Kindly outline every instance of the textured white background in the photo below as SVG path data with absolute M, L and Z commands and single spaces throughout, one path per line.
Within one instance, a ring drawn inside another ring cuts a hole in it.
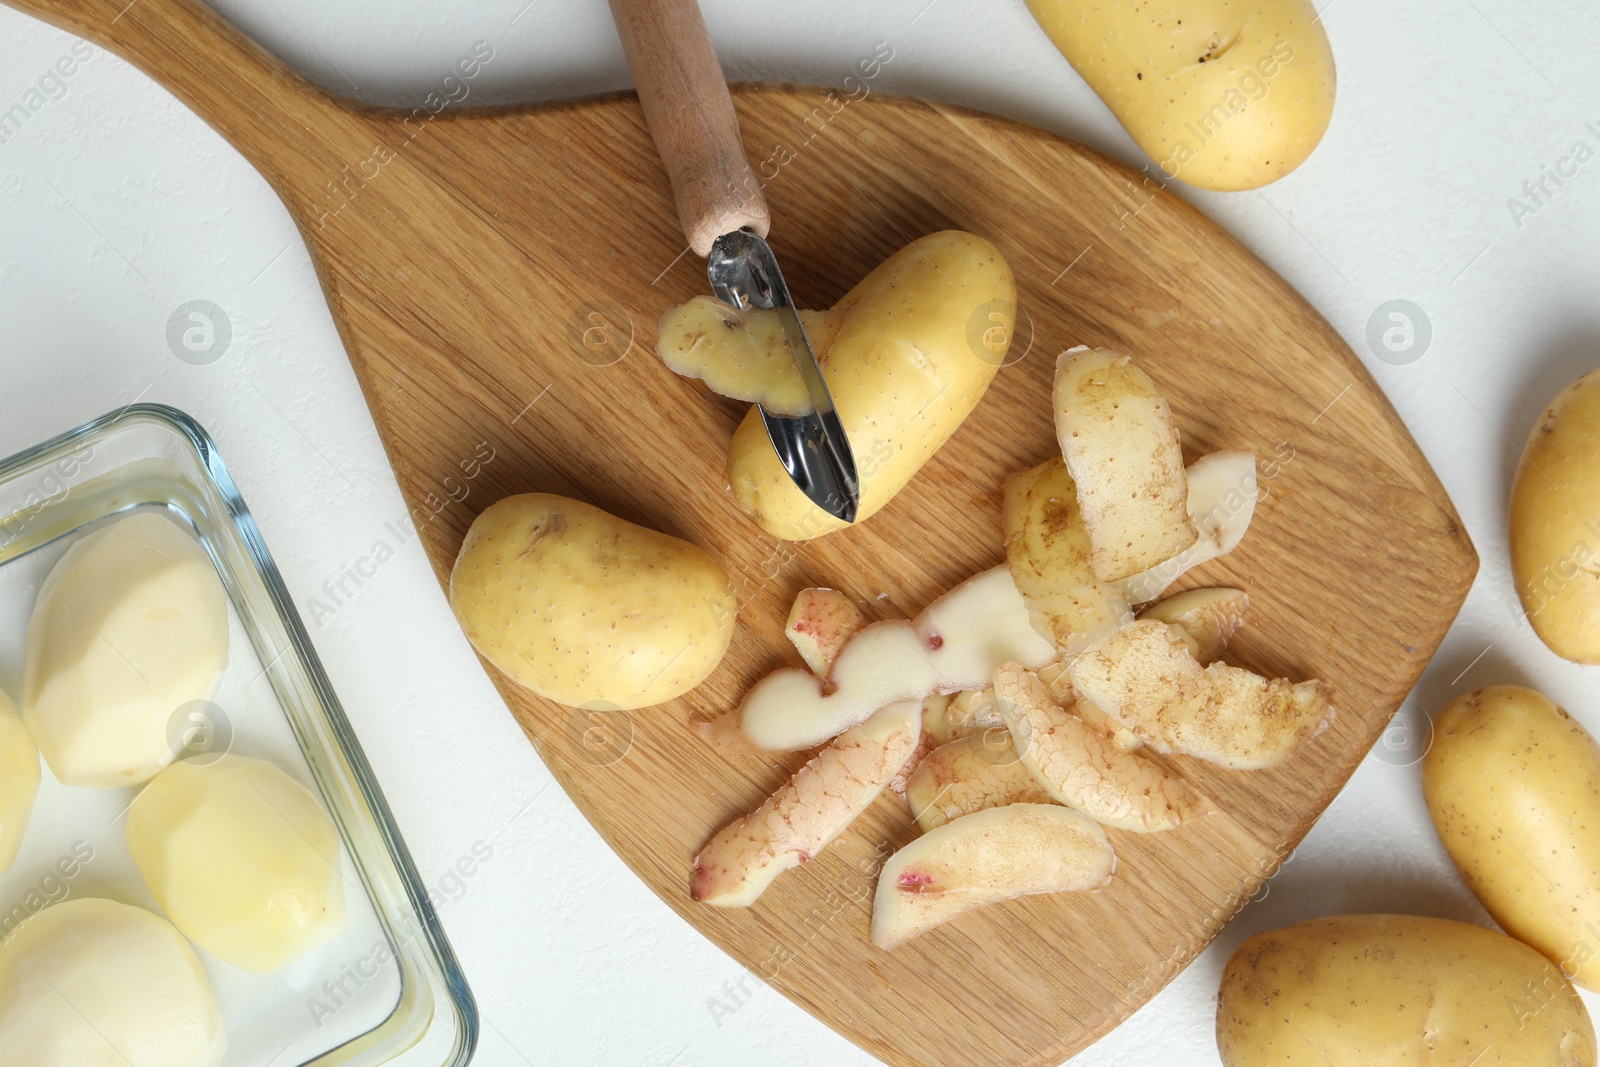
M 1505 559 L 1503 506 L 1520 441 L 1543 403 L 1576 374 L 1600 364 L 1600 160 L 1592 161 L 1518 228 L 1505 201 L 1582 138 L 1598 150 L 1600 20 L 1583 0 L 1331 0 L 1324 13 L 1339 64 L 1339 98 L 1330 133 L 1306 167 L 1258 194 L 1188 194 L 1305 293 L 1368 361 L 1450 489 L 1484 560 L 1477 587 L 1412 707 L 1433 712 L 1451 695 L 1491 681 L 1535 684 L 1600 729 L 1594 676 L 1556 660 L 1516 620 Z M 216 436 L 307 619 L 310 599 L 406 513 L 296 232 L 271 190 L 221 139 L 140 73 L 100 52 L 0 150 L 0 453 L 9 453 L 142 396 L 189 410 Z M 742 972 L 657 901 L 609 852 L 561 793 L 501 706 L 456 628 L 415 540 L 313 635 L 425 876 L 434 885 L 476 840 L 492 841 L 493 857 L 441 911 L 487 1020 L 478 1061 L 485 1065 L 846 1065 L 873 1061 L 764 986 L 733 1014 L 714 1019 L 708 1003 Z M 812 0 L 804 5 L 706 0 L 707 21 L 735 77 L 836 83 L 880 40 L 897 51 L 879 87 L 961 102 L 1041 125 L 1138 166 L 1143 157 L 1036 28 L 1020 0 Z M 604 3 L 590 0 L 448 0 L 405 6 L 370 0 L 225 0 L 227 15 L 326 86 L 384 103 L 417 100 L 475 40 L 490 41 L 497 55 L 474 85 L 477 102 L 561 97 L 625 86 L 626 75 Z M 1248 933 L 1324 913 L 1389 909 L 1488 921 L 1451 869 L 1425 815 L 1411 749 L 1370 756 L 1282 872 L 1200 960 L 1122 1028 L 1073 1061 L 1084 1065 L 1215 1065 L 1212 997 L 1225 956 Z M 0 111 L 19 101 L 74 41 L 27 17 L 0 9 Z M 1418 362 L 1394 367 L 1372 358 L 1364 337 L 1373 310 L 1396 297 L 1417 302 L 1432 320 L 1432 346 Z M 178 303 L 212 300 L 230 317 L 235 339 L 219 363 L 191 367 L 168 351 L 164 324 Z M 1338 529 L 1305 531 L 1308 552 Z

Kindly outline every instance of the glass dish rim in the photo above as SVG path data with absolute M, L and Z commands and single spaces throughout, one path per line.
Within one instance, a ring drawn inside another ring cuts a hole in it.
M 474 1057 L 481 1029 L 476 1001 L 381 788 L 328 677 L 257 524 L 214 439 L 194 417 L 176 407 L 156 402 L 131 402 L 0 460 L 0 483 L 59 455 L 72 453 L 125 425 L 152 424 L 173 434 L 191 452 L 203 476 L 210 481 L 244 547 L 248 563 L 262 583 L 289 645 L 278 658 L 294 657 L 317 696 L 315 713 L 323 717 L 358 794 L 355 800 L 371 814 L 383 851 L 403 892 L 410 914 L 391 914 L 375 898 L 372 902 L 387 935 L 394 936 L 398 922 L 412 922 L 425 934 L 428 950 L 405 948 L 404 941 L 420 942 L 422 938 L 403 938 L 396 946 L 443 996 L 456 1023 L 456 1039 L 448 1057 L 438 1067 L 466 1067 Z M 382 1031 L 397 1017 L 405 997 L 379 1025 L 354 1040 Z M 307 763 L 315 763 L 297 729 L 295 735 Z M 415 1044 L 398 1050 L 386 1063 L 406 1054 Z M 337 1051 L 337 1047 L 315 1057 L 312 1064 Z M 355 844 L 346 836 L 345 845 L 355 855 Z

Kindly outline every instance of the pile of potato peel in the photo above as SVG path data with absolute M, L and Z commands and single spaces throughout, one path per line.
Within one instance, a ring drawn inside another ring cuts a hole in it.
M 1219 659 L 1245 618 L 1249 596 L 1238 589 L 1197 589 L 1151 604 L 1187 568 L 1232 550 L 1249 524 L 1256 492 L 1254 456 L 1240 451 L 1204 457 L 1186 471 L 1170 407 L 1147 375 L 1126 355 L 1080 348 L 1061 354 L 1052 398 L 1061 455 L 1008 478 L 1004 492 L 1005 564 L 963 582 L 912 619 L 871 623 L 850 598 L 831 589 L 805 589 L 797 596 L 786 631 L 807 666 L 777 670 L 753 686 L 731 719 L 746 742 L 768 752 L 822 748 L 760 808 L 721 829 L 694 859 L 693 898 L 717 906 L 749 906 L 778 875 L 816 856 L 888 787 L 902 796 L 923 834 L 889 858 L 880 872 L 872 919 L 872 943 L 888 950 L 975 907 L 1026 895 L 1100 889 L 1114 877 L 1116 858 L 1102 825 L 1133 832 L 1167 832 L 1214 810 L 1190 783 L 1145 752 L 1188 754 L 1237 771 L 1276 766 L 1336 715 L 1325 683 L 1263 678 Z

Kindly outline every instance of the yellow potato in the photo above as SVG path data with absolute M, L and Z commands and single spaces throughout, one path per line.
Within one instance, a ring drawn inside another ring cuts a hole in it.
M 818 353 L 842 424 L 850 440 L 862 487 L 858 521 L 867 519 L 889 502 L 958 428 L 980 400 L 1005 359 L 1016 314 L 1015 284 L 1010 268 L 992 243 L 968 232 L 946 231 L 919 238 L 880 264 L 839 303 L 844 312 L 831 347 Z M 729 455 L 729 482 L 736 502 L 770 534 L 790 540 L 806 540 L 843 528 L 845 524 L 817 507 L 792 482 L 773 451 L 759 413 L 753 408 L 734 433 Z
M 278 971 L 347 927 L 339 837 L 331 820 L 310 791 L 270 762 L 229 754 L 208 762 L 205 757 L 174 763 L 142 790 L 128 809 L 126 834 L 130 853 L 157 902 L 184 935 L 223 961 L 257 974 Z
M 1132 620 L 1130 605 L 1119 589 L 1097 579 L 1092 563 L 1092 548 L 1080 506 L 1078 490 L 1062 458 L 1054 457 L 1037 466 L 1011 475 L 1003 483 L 1002 519 L 1008 568 L 1033 617 L 1036 628 L 1050 635 L 1059 650 L 1073 655 Z
M 1436 718 L 1433 743 L 1422 765 L 1424 793 L 1436 828 L 1465 881 L 1501 927 L 1562 966 L 1564 972 L 1586 988 L 1600 991 L 1600 820 L 1600 745 L 1564 711 L 1536 691 L 1516 686 L 1490 686 L 1453 700 Z
M 1510 508 L 1510 554 L 1517 590 L 1530 623 L 1545 643 L 1560 656 L 1582 663 L 1600 664 L 1600 370 L 1585 375 L 1560 393 L 1541 416 L 1527 442 L 1513 486 Z
M 1284 176 L 1303 162 L 1322 138 L 1332 114 L 1336 81 L 1333 57 L 1327 35 L 1310 0 L 1195 0 L 1182 4 L 1131 4 L 1105 0 L 1028 0 L 1030 9 L 1051 39 L 1167 178 L 1218 191 L 1256 188 Z
M 476 650 L 509 677 L 541 695 L 564 704 L 627 710 L 660 703 L 692 690 L 720 663 L 732 639 L 737 606 L 728 575 L 716 561 L 695 545 L 621 519 L 591 505 L 551 494 L 526 494 L 500 500 L 477 517 L 466 536 L 450 577 L 450 600 L 457 619 Z
M 1217 1046 L 1224 1067 L 1569 1067 L 1595 1067 L 1596 1051 L 1594 1028 L 1577 993 L 1554 966 L 1528 947 L 1493 930 L 1450 920 L 1397 915 L 1349 915 L 1316 919 L 1248 938 L 1225 966 L 1218 997 Z

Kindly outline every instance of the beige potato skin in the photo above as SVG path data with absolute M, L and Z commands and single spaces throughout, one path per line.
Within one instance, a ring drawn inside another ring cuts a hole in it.
M 696 545 L 618 518 L 591 505 L 552 494 L 534 493 L 504 498 L 481 513 L 469 529 L 451 574 L 450 601 L 457 618 L 476 651 L 510 677 L 538 694 L 570 706 L 608 706 L 628 710 L 661 703 L 693 689 L 721 662 L 734 632 L 737 604 L 724 568 Z
M 1517 590 L 1530 624 L 1550 649 L 1560 656 L 1580 663 L 1600 664 L 1600 371 L 1593 371 L 1566 387 L 1545 410 L 1529 436 L 1513 485 L 1510 506 L 1510 556 Z
M 1217 1044 L 1224 1067 L 1593 1067 L 1596 1061 L 1595 1032 L 1581 1000 L 1555 967 L 1526 945 L 1489 929 L 1450 920 L 1397 915 L 1348 915 L 1316 919 L 1248 938 L 1225 966 L 1218 997 Z
M 1491 686 L 1452 700 L 1435 719 L 1433 743 L 1422 765 L 1424 794 L 1439 835 L 1468 885 L 1502 929 L 1543 953 L 1586 989 L 1600 990 L 1600 746 L 1576 721 L 1542 694 L 1517 686 Z
M 1210 190 L 1245 190 L 1272 182 L 1298 167 L 1319 143 L 1331 119 L 1336 89 L 1335 64 L 1327 36 L 1311 0 L 1195 0 L 1179 5 L 1118 4 L 1110 0 L 1028 0 L 1031 11 L 1054 43 L 1160 169 L 1146 185 L 1173 178 Z
M 1011 269 L 993 243 L 962 231 L 945 231 L 918 238 L 879 265 L 839 303 L 845 312 L 831 347 L 819 355 L 842 424 L 850 440 L 862 487 L 857 522 L 867 520 L 893 498 L 964 421 L 982 397 L 1005 357 L 1016 312 L 1016 289 Z M 758 412 L 753 407 L 734 434 L 729 453 L 729 482 L 735 501 L 771 535 L 790 540 L 807 540 L 841 529 L 846 525 L 816 506 L 792 483 L 773 450 Z
M 1179 435 L 1167 401 L 1150 377 L 1127 356 L 1110 350 L 1078 348 L 1060 354 L 1052 391 L 1056 430 L 1068 474 L 1076 485 L 1077 505 L 1088 540 L 1093 573 L 1103 582 L 1113 582 L 1137 575 L 1196 545 L 1200 535 L 1187 509 L 1188 488 Z

